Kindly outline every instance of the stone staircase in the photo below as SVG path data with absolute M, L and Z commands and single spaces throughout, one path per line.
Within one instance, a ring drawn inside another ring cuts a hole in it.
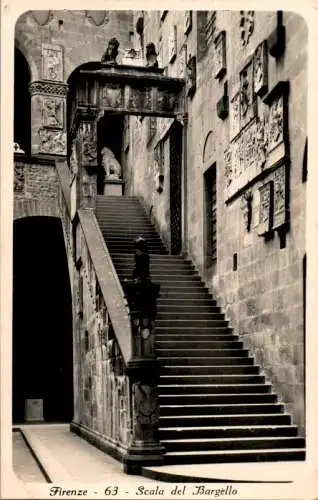
M 161 286 L 156 325 L 156 346 L 157 356 L 162 362 L 159 390 L 160 412 L 160 440 L 167 450 L 164 461 L 164 465 L 179 464 L 305 460 L 304 439 L 297 434 L 297 427 L 291 423 L 291 418 L 264 376 L 237 336 L 233 332 L 223 314 L 211 296 L 190 262 L 181 256 L 169 255 L 158 234 L 150 222 L 144 209 L 135 197 L 98 196 L 96 216 L 120 280 L 130 279 L 133 267 L 134 239 L 141 235 L 147 239 L 151 259 L 150 264 L 151 278 Z

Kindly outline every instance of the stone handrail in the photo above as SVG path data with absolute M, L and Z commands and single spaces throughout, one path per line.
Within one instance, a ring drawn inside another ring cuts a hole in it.
M 71 174 L 69 170 L 68 166 L 65 160 L 60 160 L 55 161 L 56 170 L 59 178 L 61 188 L 64 198 L 69 214 L 70 214 L 71 209 L 70 190 Z
M 132 334 L 127 302 L 125 298 L 124 293 L 116 272 L 93 210 L 91 209 L 80 209 L 78 212 L 79 219 L 98 281 L 102 293 L 108 310 L 111 321 L 125 364 L 132 358 Z

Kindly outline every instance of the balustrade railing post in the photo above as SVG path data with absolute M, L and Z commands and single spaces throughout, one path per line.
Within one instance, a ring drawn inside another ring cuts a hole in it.
M 139 237 L 136 241 L 135 266 L 133 273 L 132 280 L 125 282 L 124 288 L 130 311 L 133 339 L 133 356 L 126 368 L 126 372 L 130 379 L 132 390 L 133 435 L 131 444 L 124 458 L 124 471 L 129 474 L 139 474 L 141 467 L 145 465 L 162 463 L 165 448 L 160 444 L 158 433 L 159 423 L 159 405 L 157 387 L 159 376 L 159 366 L 155 351 L 155 332 L 156 304 L 160 286 L 151 281 L 149 270 L 149 257 L 147 249 L 147 241 Z

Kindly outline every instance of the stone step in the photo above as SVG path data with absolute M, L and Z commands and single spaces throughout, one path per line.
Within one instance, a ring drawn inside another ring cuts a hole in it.
M 103 235 L 107 241 L 108 242 L 113 241 L 122 243 L 126 243 L 126 242 L 130 244 L 132 243 L 134 244 L 136 238 L 132 236 L 128 233 L 124 234 L 120 234 L 119 232 L 114 233 L 110 233 L 105 230 L 101 230 Z M 152 237 L 147 239 L 148 248 L 150 244 L 155 244 L 159 243 L 162 244 L 162 240 L 158 234 L 154 234 Z M 136 235 L 139 236 L 141 235 Z
M 157 322 L 164 320 L 168 321 L 169 320 L 175 321 L 178 320 L 202 321 L 212 321 L 220 320 L 225 321 L 224 313 L 207 311 L 201 311 L 199 310 L 195 312 L 193 311 L 187 311 L 187 309 L 178 311 L 162 311 L 159 307 L 158 309 L 157 318 Z
M 169 452 L 164 455 L 164 461 L 163 465 L 186 464 L 220 463 L 246 462 L 275 461 L 285 461 L 296 460 L 303 461 L 306 455 L 305 450 L 295 448 L 280 449 L 252 450 L 234 450 L 225 452 L 223 450 L 211 451 L 178 452 Z
M 158 302 L 157 304 L 158 314 L 165 313 L 169 314 L 177 312 L 186 313 L 208 313 L 212 314 L 221 313 L 221 308 L 217 306 L 209 304 L 196 304 L 190 305 L 189 303 L 185 304 L 174 305 L 168 304 L 162 304 Z
M 197 359 L 201 357 L 208 359 L 221 358 L 244 358 L 248 356 L 249 351 L 246 349 L 231 349 L 227 348 L 223 349 L 215 349 L 206 347 L 207 348 L 188 348 L 180 349 L 182 348 L 174 349 L 175 348 L 166 349 L 156 348 L 156 352 L 157 356 L 161 359 L 165 358 L 166 359 L 181 358 L 185 357 L 192 361 L 193 358 Z
M 284 406 L 280 403 L 249 403 L 227 404 L 223 403 L 215 404 L 186 404 L 180 402 L 180 405 L 175 404 L 171 405 L 160 404 L 160 415 L 167 416 L 202 415 L 228 415 L 249 414 L 282 413 L 284 410 Z
M 159 429 L 159 440 L 190 439 L 195 439 L 199 438 L 204 439 L 226 438 L 259 437 L 272 437 L 297 436 L 297 427 L 294 425 L 257 425 L 252 426 L 248 425 L 236 426 L 226 426 L 228 427 L 215 426 L 179 427 L 168 427 Z
M 151 272 L 151 279 L 155 282 L 161 283 L 167 286 L 177 284 L 175 285 L 186 286 L 188 285 L 191 286 L 198 284 L 203 285 L 200 277 L 194 274 L 191 276 L 181 275 L 168 275 L 163 273 L 159 273 Z M 118 276 L 120 280 L 130 279 L 131 275 L 132 269 L 123 272 L 116 269 Z
M 199 298 L 206 299 L 208 292 L 208 288 L 199 283 L 195 286 L 181 287 L 170 285 L 172 286 L 167 286 L 166 284 L 162 284 L 160 298 L 177 299 L 191 299 L 194 304 Z
M 161 340 L 156 338 L 156 346 L 157 352 L 162 352 L 162 349 L 168 350 L 172 349 L 173 350 L 181 348 L 190 350 L 195 349 L 215 349 L 219 350 L 224 349 L 243 349 L 243 342 L 239 341 L 221 341 L 207 340 L 205 339 L 201 340 L 198 336 L 197 339 L 189 340 L 185 338 L 181 340 Z
M 156 323 L 157 327 L 166 326 L 175 326 L 173 327 L 181 326 L 179 327 L 185 326 L 190 327 L 197 328 L 213 326 L 218 327 L 228 327 L 228 320 L 220 319 L 199 319 L 199 316 L 193 319 L 169 318 L 157 318 Z
M 190 261 L 185 260 L 183 256 L 179 255 L 160 255 L 156 254 L 152 255 L 153 254 L 149 253 L 150 257 L 150 262 L 165 263 L 168 265 L 170 261 L 170 263 L 178 263 L 183 262 L 191 264 Z M 117 256 L 115 252 L 112 257 L 115 261 L 117 257 L 121 260 L 133 260 L 133 258 L 129 252 L 125 253 L 121 253 Z
M 201 298 L 197 297 L 194 301 L 191 297 L 174 298 L 174 297 L 167 298 L 163 297 L 159 297 L 157 301 L 157 305 L 161 307 L 162 306 L 167 306 L 171 308 L 176 307 L 201 307 L 208 306 L 217 307 L 217 304 L 215 300 L 211 298 L 208 294 L 204 294 Z
M 169 366 L 209 366 L 210 368 L 218 366 L 220 371 L 222 371 L 224 367 L 230 365 L 234 366 L 239 365 L 253 365 L 254 361 L 253 359 L 245 356 L 239 357 L 240 356 L 224 357 L 213 357 L 208 355 L 200 357 L 190 357 L 192 358 L 179 356 L 172 357 L 168 357 L 158 356 L 158 359 L 162 365 L 166 367 Z
M 227 438 L 181 439 L 162 440 L 162 445 L 166 448 L 167 452 L 183 451 L 188 452 L 199 451 L 215 451 L 220 450 L 229 451 L 266 449 L 287 448 L 304 448 L 305 443 L 303 438 L 296 436 L 266 436 L 262 437 Z
M 256 394 L 252 393 L 240 394 L 237 393 L 233 394 L 225 393 L 227 394 L 218 394 L 202 391 L 201 393 L 191 394 L 175 394 L 177 393 L 169 394 L 163 394 L 159 393 L 159 404 L 162 405 L 182 405 L 187 408 L 190 405 L 196 405 L 203 401 L 207 405 L 221 405 L 225 404 L 232 405 L 237 404 L 242 405 L 264 403 L 268 404 L 277 402 L 277 395 L 272 393 L 264 393 Z
M 233 388 L 236 387 L 240 388 L 240 384 L 241 385 L 247 386 L 263 384 L 261 385 L 268 388 L 269 384 L 265 384 L 265 375 L 234 374 L 230 375 L 219 374 L 215 375 L 195 375 L 197 374 L 189 375 L 160 375 L 160 385 L 169 384 L 184 384 L 201 385 L 207 384 L 214 385 L 220 388 L 220 392 L 222 392 L 221 387 L 224 385 L 228 385 Z
M 213 341 L 215 335 L 229 335 L 232 333 L 233 329 L 227 326 L 200 326 L 200 330 L 194 326 L 180 326 L 172 325 L 174 326 L 164 325 L 166 326 L 156 324 L 156 334 L 159 335 L 165 334 L 170 336 L 171 335 L 175 335 L 188 338 L 188 336 L 198 335 L 209 335 Z
M 217 375 L 221 374 L 224 376 L 228 375 L 245 374 L 259 374 L 260 370 L 259 366 L 255 365 L 246 363 L 249 358 L 242 358 L 245 364 L 238 364 L 216 365 L 193 364 L 193 360 L 187 364 L 181 364 L 174 361 L 171 363 L 165 363 L 165 365 L 162 365 L 160 371 L 161 375 Z M 219 359 L 216 361 L 220 361 L 220 357 Z
M 232 427 L 241 426 L 261 426 L 290 425 L 291 423 L 291 418 L 289 414 L 278 412 L 280 413 L 256 413 L 251 415 L 241 414 L 206 415 L 195 414 L 189 415 L 165 415 L 167 416 L 160 415 L 159 422 L 159 429 L 169 427 L 176 428 L 210 426 L 215 427 L 234 426 Z
M 271 384 L 237 384 L 233 385 L 227 384 L 209 384 L 202 382 L 195 384 L 188 384 L 179 382 L 179 384 L 173 384 L 173 380 L 170 384 L 163 385 L 161 379 L 158 388 L 158 393 L 161 395 L 169 395 L 200 394 L 202 395 L 209 394 L 265 394 L 270 393 L 271 389 Z
M 176 276 L 174 275 L 183 276 L 188 276 L 197 275 L 196 271 L 192 268 L 190 266 L 178 264 L 173 263 L 169 265 L 159 264 L 155 264 L 150 262 L 150 274 L 156 274 L 163 273 L 169 275 Z M 132 258 L 131 261 L 125 263 L 121 262 L 116 262 L 116 269 L 118 273 L 122 273 L 129 272 L 134 266 L 134 261 Z
M 163 334 L 156 332 L 156 346 L 163 342 L 168 343 L 172 343 L 176 342 L 178 346 L 180 343 L 184 344 L 186 343 L 202 343 L 203 347 L 206 342 L 211 342 L 216 343 L 213 345 L 222 344 L 238 344 L 242 342 L 238 340 L 238 336 L 236 336 L 229 334 L 220 335 L 216 334 L 209 335 L 201 334 L 199 331 L 197 335 L 177 335 L 166 333 L 168 334 Z M 198 344 L 198 348 L 202 345 Z

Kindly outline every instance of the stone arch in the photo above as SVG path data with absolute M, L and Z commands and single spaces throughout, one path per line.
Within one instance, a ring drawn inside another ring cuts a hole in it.
M 39 79 L 40 68 L 37 67 L 35 60 L 31 52 L 26 47 L 22 40 L 23 36 L 19 36 L 15 37 L 14 47 L 19 50 L 26 60 L 28 64 L 30 72 L 30 80 L 31 82 Z
M 210 161 L 212 157 L 214 152 L 213 147 L 213 132 L 211 129 L 207 134 L 205 140 L 203 148 L 202 162 L 205 165 Z
M 14 220 L 15 220 L 27 217 L 44 216 L 49 217 L 60 218 L 60 213 L 58 207 L 57 202 L 44 202 L 37 200 L 32 199 L 28 200 L 24 199 L 25 200 L 15 200 L 14 205 Z

